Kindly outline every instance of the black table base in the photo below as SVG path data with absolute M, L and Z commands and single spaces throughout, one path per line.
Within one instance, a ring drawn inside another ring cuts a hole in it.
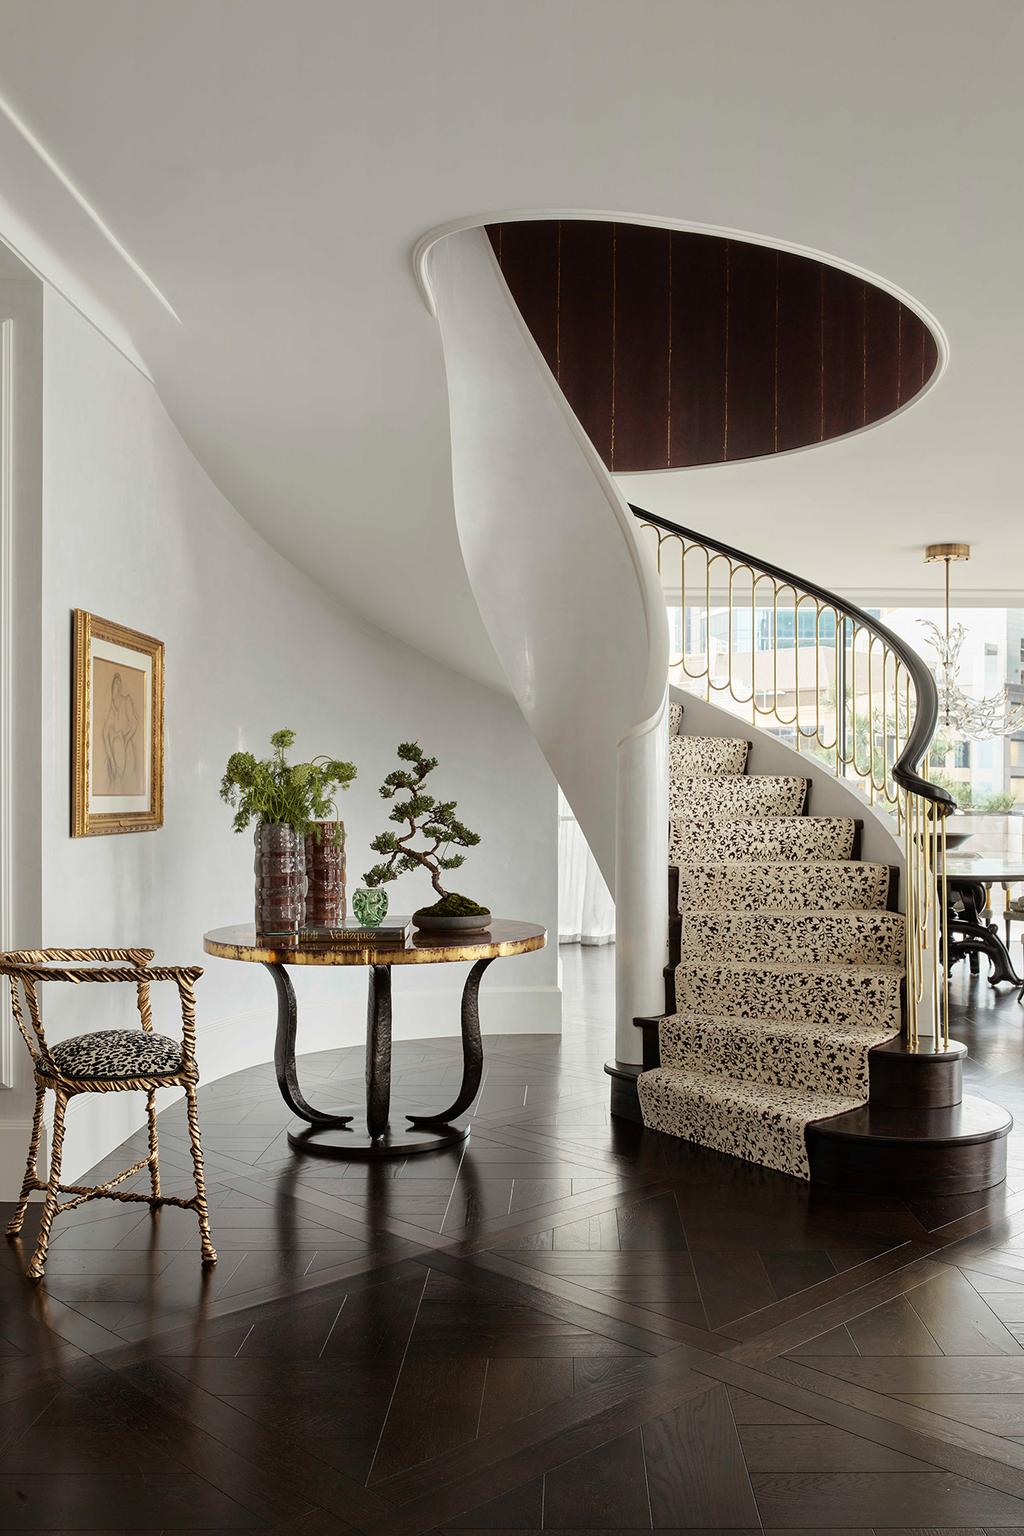
M 461 1144 L 469 1137 L 470 1129 L 468 1125 L 446 1127 L 443 1133 L 432 1133 L 412 1127 L 392 1129 L 388 1127 L 380 1136 L 374 1136 L 357 1128 L 311 1126 L 307 1131 L 288 1131 L 288 1141 L 293 1148 L 308 1155 L 343 1161 L 349 1159 L 356 1161 L 408 1157 L 420 1154 L 437 1152 Z
M 987 902 L 987 891 L 984 883 L 966 877 L 949 875 L 947 879 L 947 935 L 949 965 L 967 957 L 972 975 L 980 974 L 980 958 L 983 954 L 989 962 L 989 982 L 993 985 L 1008 983 L 1021 988 L 1021 997 L 1024 1001 L 1024 980 L 1015 970 L 1008 950 L 999 934 L 997 923 L 987 923 L 984 918 Z
M 410 1124 L 404 1129 L 390 1128 L 392 1018 L 391 965 L 370 965 L 369 976 L 366 1045 L 366 1130 L 353 1126 L 354 1116 L 333 1114 L 316 1109 L 307 1102 L 299 1087 L 296 1066 L 297 1008 L 294 990 L 286 968 L 278 963 L 264 962 L 274 979 L 279 1003 L 274 1062 L 281 1096 L 294 1114 L 308 1124 L 309 1130 L 288 1133 L 289 1143 L 296 1149 L 319 1157 L 360 1160 L 404 1157 L 448 1148 L 466 1139 L 470 1127 L 453 1123 L 470 1108 L 480 1088 L 483 1059 L 479 1012 L 479 984 L 492 958 L 483 958 L 474 964 L 464 987 L 461 1008 L 463 1075 L 459 1092 L 453 1102 L 441 1111 L 405 1116 Z

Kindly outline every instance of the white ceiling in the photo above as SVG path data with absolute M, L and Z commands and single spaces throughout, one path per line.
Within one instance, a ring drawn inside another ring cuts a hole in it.
M 0 233 L 144 364 L 190 446 L 243 515 L 300 566 L 377 622 L 462 669 L 494 680 L 497 672 L 463 573 L 451 514 L 446 405 L 438 334 L 417 290 L 410 258 L 417 238 L 446 221 L 507 211 L 590 210 L 728 228 L 829 253 L 902 289 L 937 317 L 951 345 L 948 371 L 921 402 L 888 423 L 842 442 L 768 461 L 625 478 L 631 498 L 847 592 L 882 596 L 932 588 L 919 553 L 925 542 L 969 538 L 976 552 L 959 589 L 979 600 L 1019 596 L 1024 580 L 1022 198 L 1024 6 L 1012 0 L 461 0 L 0 0 L 0 92 L 14 117 L 0 116 Z

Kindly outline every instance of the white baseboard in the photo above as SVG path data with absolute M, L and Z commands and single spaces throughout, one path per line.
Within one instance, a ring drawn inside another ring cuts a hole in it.
M 62 1173 L 66 1181 L 73 1182 L 144 1124 L 145 1112 L 142 1094 L 80 1095 L 68 1113 Z M 208 1083 L 273 1059 L 277 1009 L 271 999 L 267 1005 L 216 1019 L 200 1017 L 197 1044 L 201 1081 Z M 561 1034 L 561 989 L 557 986 L 495 988 L 486 985 L 481 995 L 481 1021 L 485 1044 L 488 1036 L 522 1034 Z M 393 1039 L 402 1040 L 459 1036 L 461 990 L 406 991 L 404 987 L 394 1009 Z M 365 1037 L 365 1010 L 342 1010 L 329 998 L 299 1001 L 297 1056 L 362 1043 Z M 13 1163 L 14 1194 L 4 1195 L 0 1184 L 0 1200 L 17 1198 L 31 1126 L 26 1122 Z M 160 1107 L 171 1103 L 181 1092 L 161 1092 Z M 0 1180 L 5 1182 L 9 1162 L 4 1149 Z
M 31 1133 L 32 1118 L 0 1120 L 0 1202 L 15 1202 L 20 1195 Z M 38 1161 L 40 1173 L 44 1178 L 48 1163 L 48 1132 L 44 1126 Z

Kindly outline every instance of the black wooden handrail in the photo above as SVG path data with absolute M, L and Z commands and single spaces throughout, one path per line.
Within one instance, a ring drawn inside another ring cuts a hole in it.
M 916 702 L 914 725 L 891 770 L 893 780 L 902 788 L 944 808 L 943 815 L 950 814 L 956 807 L 956 802 L 946 790 L 927 781 L 917 771 L 932 741 L 938 717 L 938 695 L 934 677 L 923 659 L 904 641 L 879 620 L 828 590 L 763 560 L 630 503 L 634 516 L 644 522 L 708 548 L 757 572 L 793 589 L 794 594 L 805 594 L 833 608 L 841 618 L 861 625 L 891 648 L 906 669 L 914 686 Z

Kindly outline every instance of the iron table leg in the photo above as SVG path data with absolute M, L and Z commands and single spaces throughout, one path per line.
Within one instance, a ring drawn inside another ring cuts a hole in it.
M 371 965 L 369 971 L 365 1076 L 366 1080 L 367 1130 L 372 1140 L 379 1140 L 388 1129 L 391 1085 L 392 1016 L 391 1007 L 391 967 L 387 965 Z
M 315 1109 L 305 1100 L 298 1083 L 295 1055 L 297 1028 L 297 1008 L 295 994 L 285 966 L 275 963 L 263 962 L 274 979 L 278 1001 L 278 1013 L 275 1046 L 275 1066 L 279 1089 L 285 1102 L 295 1115 L 313 1126 L 342 1126 L 350 1123 L 353 1116 L 333 1115 Z
M 458 1096 L 447 1109 L 432 1115 L 406 1116 L 411 1124 L 418 1127 L 442 1127 L 468 1109 L 477 1095 L 482 1077 L 483 1057 L 479 1009 L 479 988 L 482 977 L 494 957 L 478 960 L 472 968 L 464 988 L 461 1007 L 461 1029 L 463 1052 L 463 1077 Z

